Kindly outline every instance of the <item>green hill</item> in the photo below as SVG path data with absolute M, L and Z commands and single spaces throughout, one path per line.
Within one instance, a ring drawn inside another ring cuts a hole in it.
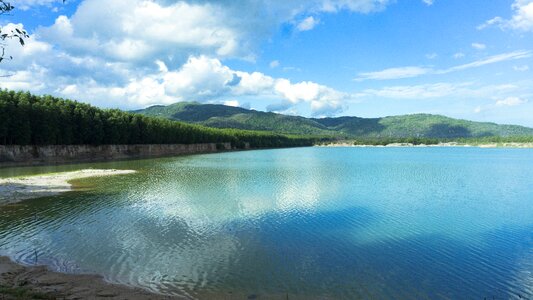
M 315 138 L 309 137 L 289 136 L 270 132 L 229 129 L 208 128 L 204 126 L 126 112 L 115 109 L 101 109 L 84 103 L 47 96 L 38 96 L 25 92 L 17 92 L 0 89 L 0 145 L 68 145 L 89 144 L 93 145 L 112 144 L 162 144 L 231 143 L 234 148 L 244 148 L 248 145 L 253 148 L 287 147 L 292 146 L 308 146 L 316 142 Z
M 533 128 L 513 125 L 501 125 L 493 123 L 469 121 L 451 118 L 439 115 L 421 114 L 394 116 L 379 118 L 342 117 L 332 118 L 309 118 L 272 113 L 214 104 L 202 104 L 194 102 L 183 102 L 165 106 L 154 106 L 134 112 L 150 116 L 155 116 L 219 128 L 232 128 L 252 130 L 270 131 L 286 134 L 333 136 L 345 138 L 407 138 L 411 137 L 445 139 L 491 137 L 533 136 Z
M 337 131 L 329 129 L 325 126 L 311 119 L 298 116 L 290 116 L 267 112 L 263 112 L 236 107 L 213 104 L 202 104 L 194 102 L 181 102 L 166 106 L 154 106 L 141 110 L 133 111 L 133 112 L 151 116 L 163 117 L 168 119 L 200 124 L 211 127 L 222 128 L 231 128 L 252 130 L 271 131 L 288 134 L 323 135 L 336 135 Z

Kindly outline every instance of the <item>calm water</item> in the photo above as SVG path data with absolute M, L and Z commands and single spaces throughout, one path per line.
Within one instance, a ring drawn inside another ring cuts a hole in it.
M 372 299 L 396 298 L 415 299 L 533 298 L 533 149 L 429 148 L 301 148 L 227 153 L 112 163 L 55 167 L 0 170 L 0 176 L 69 170 L 85 167 L 137 169 L 137 174 L 76 181 L 80 190 L 55 197 L 32 200 L 16 205 L 0 207 L 0 255 L 7 255 L 26 264 L 46 264 L 59 271 L 96 273 L 104 275 L 108 281 L 143 287 L 156 292 L 194 298 L 216 297 L 298 299 L 319 298 Z

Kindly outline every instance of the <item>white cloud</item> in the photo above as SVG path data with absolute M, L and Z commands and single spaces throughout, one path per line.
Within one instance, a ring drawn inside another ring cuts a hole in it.
M 439 69 L 425 68 L 414 66 L 409 66 L 385 69 L 380 71 L 359 73 L 355 79 L 356 81 L 371 80 L 385 80 L 417 77 L 422 75 L 431 74 L 445 74 L 468 69 L 481 67 L 487 65 L 505 61 L 522 59 L 532 57 L 532 51 L 515 51 L 492 56 L 469 63 L 455 66 L 445 69 Z M 457 54 L 455 55 L 458 59 L 461 56 Z
M 458 52 L 454 54 L 453 57 L 453 58 L 458 59 L 465 57 L 465 54 L 461 52 Z
M 532 54 L 531 51 L 516 51 L 490 56 L 484 59 L 478 60 L 471 63 L 461 65 L 453 67 L 443 70 L 436 72 L 441 74 L 453 72 L 467 69 L 480 67 L 486 65 L 492 64 L 505 61 L 527 58 L 531 57 Z
M 63 1 L 61 0 L 16 0 L 11 2 L 11 3 L 16 9 L 27 10 L 33 7 L 38 6 L 46 5 L 50 5 L 54 3 L 60 3 Z
M 458 89 L 462 89 L 469 84 L 466 84 L 437 83 L 433 84 L 414 85 L 398 86 L 392 86 L 379 89 L 370 89 L 363 91 L 364 94 L 388 98 L 411 99 L 415 99 L 436 98 L 448 96 L 457 93 Z
M 516 0 L 512 7 L 516 14 L 512 18 L 508 23 L 508 26 L 514 29 L 525 31 L 533 31 L 533 1 L 529 0 Z
M 518 106 L 523 104 L 528 103 L 528 100 L 518 97 L 514 96 L 509 96 L 498 99 L 495 103 L 494 101 L 494 103 L 482 106 L 478 106 L 474 109 L 474 113 L 478 113 L 486 111 L 492 111 L 499 110 L 503 109 L 501 108 Z
M 474 49 L 478 50 L 482 50 L 486 49 L 486 45 L 481 43 L 472 43 L 471 45 Z
M 221 101 L 242 96 L 251 96 L 270 101 L 279 101 L 289 108 L 302 103 L 309 106 L 314 115 L 329 115 L 342 111 L 344 107 L 344 102 L 350 95 L 316 83 L 307 81 L 293 83 L 286 78 L 274 78 L 259 72 L 251 73 L 233 70 L 226 66 L 218 59 L 205 56 L 191 56 L 180 68 L 172 70 L 163 61 L 155 60 L 152 68 L 141 72 L 127 70 L 129 65 L 111 64 L 105 61 L 73 58 L 61 52 L 57 53 L 49 47 L 43 46 L 41 51 L 32 56 L 17 56 L 14 60 L 15 64 L 20 60 L 34 60 L 34 64 L 23 70 L 11 70 L 11 76 L 0 82 L 0 88 L 5 88 L 51 94 L 90 102 L 96 105 L 107 107 L 137 108 L 155 104 L 168 104 L 180 101 L 198 101 L 202 102 Z M 78 61 L 81 69 L 72 74 L 60 69 L 53 69 L 42 65 L 44 61 L 50 61 L 53 66 L 67 64 L 67 68 L 72 72 L 74 62 Z M 28 45 L 40 42 L 32 38 Z M 226 104 L 236 104 L 236 102 L 229 102 Z M 92 74 L 99 71 L 103 74 Z M 99 81 L 94 79 L 100 75 Z
M 269 67 L 272 68 L 276 68 L 280 66 L 280 62 L 278 60 L 274 60 L 270 62 Z
M 235 107 L 239 107 L 239 101 L 235 100 L 227 100 L 223 102 L 224 105 L 229 106 Z
M 524 72 L 529 70 L 529 66 L 527 65 L 523 65 L 519 66 L 513 66 L 513 70 L 520 72 Z
M 292 109 L 297 105 L 308 105 L 315 114 L 323 115 L 341 111 L 343 107 L 343 100 L 352 96 L 314 82 L 304 81 L 294 83 L 284 78 L 274 78 L 259 72 L 244 72 L 233 70 L 222 64 L 221 60 L 228 58 L 254 60 L 256 47 L 265 41 L 283 24 L 294 26 L 294 30 L 310 30 L 319 23 L 318 15 L 345 10 L 358 13 L 370 13 L 382 10 L 393 0 L 260 0 L 256 1 L 238 0 L 233 1 L 201 0 L 176 1 L 172 0 L 82 0 L 72 15 L 57 17 L 53 25 L 40 27 L 34 32 L 24 48 L 16 46 L 7 48 L 17 52 L 14 60 L 2 64 L 2 72 L 13 75 L 0 83 L 1 88 L 22 89 L 68 97 L 107 107 L 134 108 L 157 103 L 166 104 L 181 100 L 222 101 L 248 95 L 263 98 L 267 101 L 276 101 Z M 24 9 L 40 5 L 53 6 L 56 0 L 20 0 L 15 7 Z M 279 62 L 273 61 L 271 67 L 280 67 Z
M 424 56 L 428 59 L 434 59 L 438 57 L 438 54 L 436 53 L 429 53 Z
M 317 6 L 317 10 L 325 12 L 336 12 L 340 10 L 346 10 L 363 13 L 368 13 L 383 10 L 390 2 L 394 2 L 391 0 L 321 0 L 317 1 L 306 1 L 310 3 L 315 2 Z
M 434 1 L 435 0 L 422 0 L 425 4 L 429 6 L 433 5 Z
M 296 27 L 298 31 L 305 31 L 312 30 L 315 26 L 319 24 L 320 22 L 319 20 L 314 18 L 313 16 L 310 16 L 298 23 Z
M 58 46 L 69 53 L 77 55 L 96 55 L 112 60 L 151 63 L 156 57 L 170 63 L 173 56 L 179 55 L 183 61 L 191 51 L 221 57 L 244 56 L 248 55 L 250 50 L 247 40 L 247 32 L 243 32 L 231 18 L 226 18 L 224 12 L 214 5 L 178 2 L 165 6 L 157 2 L 142 0 L 124 1 L 94 0 L 86 0 L 79 5 L 77 10 L 72 17 L 60 16 L 51 27 L 38 29 L 38 36 L 45 40 Z
M 295 83 L 283 78 L 274 78 L 258 72 L 251 73 L 231 70 L 217 59 L 202 57 L 191 57 L 186 64 L 176 71 L 164 73 L 162 83 L 168 96 L 182 100 L 195 100 L 202 101 L 219 98 L 225 96 L 240 96 L 244 95 L 279 99 L 288 108 L 301 103 L 309 104 L 314 114 L 330 114 L 342 111 L 343 107 L 343 100 L 348 99 L 350 95 L 316 83 L 307 81 Z
M 431 72 L 431 69 L 427 68 L 418 67 L 412 66 L 402 67 L 385 69 L 380 71 L 359 73 L 357 78 L 355 79 L 356 81 L 369 80 L 381 80 L 396 79 L 416 77 Z
M 440 82 L 440 83 L 413 85 L 391 86 L 378 89 L 367 89 L 358 94 L 359 97 L 365 97 L 374 96 L 393 99 L 407 99 L 411 100 L 436 98 L 451 97 L 467 98 L 472 97 L 482 98 L 491 97 L 495 95 L 503 95 L 517 90 L 517 86 L 508 84 L 492 85 L 477 85 L 471 82 L 461 83 L 454 83 Z
M 158 59 L 177 66 L 183 63 L 189 55 L 209 55 L 221 58 L 235 57 L 253 60 L 255 47 L 270 36 L 282 24 L 294 24 L 296 30 L 303 31 L 311 29 L 319 23 L 318 17 L 310 16 L 296 23 L 302 15 L 309 14 L 331 13 L 343 10 L 366 13 L 383 9 L 390 2 L 386 0 L 296 0 L 292 1 L 270 0 L 246 1 L 242 0 L 230 1 L 209 1 L 133 0 L 129 1 L 111 0 L 85 0 L 79 4 L 75 13 L 70 17 L 60 16 L 53 26 L 39 29 L 38 35 L 45 40 L 65 50 L 70 54 L 83 55 L 96 55 L 114 60 L 142 62 L 148 64 Z M 50 2 L 53 0 L 25 0 L 31 2 Z
M 498 16 L 491 19 L 482 24 L 477 27 L 480 30 L 492 26 L 496 25 L 503 29 L 510 29 L 522 31 L 533 31 L 533 0 L 515 0 L 511 7 L 513 11 L 513 16 L 507 20 L 502 18 Z
M 486 21 L 486 22 L 477 26 L 478 31 L 479 30 L 482 30 L 488 27 L 495 25 L 501 24 L 505 22 L 503 18 L 499 17 L 495 17 L 491 19 Z
M 501 99 L 496 101 L 495 105 L 498 106 L 515 106 L 523 104 L 528 102 L 527 100 L 519 98 L 520 97 L 506 97 L 508 98 Z

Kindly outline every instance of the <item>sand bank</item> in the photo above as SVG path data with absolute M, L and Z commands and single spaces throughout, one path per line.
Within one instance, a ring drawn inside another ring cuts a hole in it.
M 42 175 L 0 179 L 0 204 L 9 204 L 19 202 L 23 200 L 47 196 L 52 196 L 63 192 L 70 191 L 72 187 L 69 181 L 88 177 L 103 176 L 117 175 L 134 173 L 134 170 L 97 169 L 86 169 L 80 171 L 57 173 Z
M 32 267 L 28 267 L 17 264 L 13 262 L 7 257 L 0 257 L 0 299 L 171 299 L 171 297 L 164 296 L 150 293 L 140 289 L 111 284 L 104 281 L 101 277 L 94 275 L 85 275 L 63 274 L 50 271 L 45 266 Z

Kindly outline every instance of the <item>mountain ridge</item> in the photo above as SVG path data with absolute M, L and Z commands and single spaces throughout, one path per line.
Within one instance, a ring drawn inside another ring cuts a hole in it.
M 270 131 L 283 134 L 330 136 L 345 138 L 406 138 L 413 137 L 446 139 L 497 136 L 503 137 L 520 136 L 533 136 L 533 128 L 517 125 L 498 124 L 491 122 L 478 122 L 425 113 L 391 116 L 375 118 L 366 118 L 351 116 L 347 116 L 323 118 L 308 118 L 301 116 L 293 116 L 270 112 L 266 112 L 218 104 L 203 104 L 196 102 L 179 102 L 169 105 L 158 105 L 131 112 L 174 120 L 198 124 L 210 127 Z

